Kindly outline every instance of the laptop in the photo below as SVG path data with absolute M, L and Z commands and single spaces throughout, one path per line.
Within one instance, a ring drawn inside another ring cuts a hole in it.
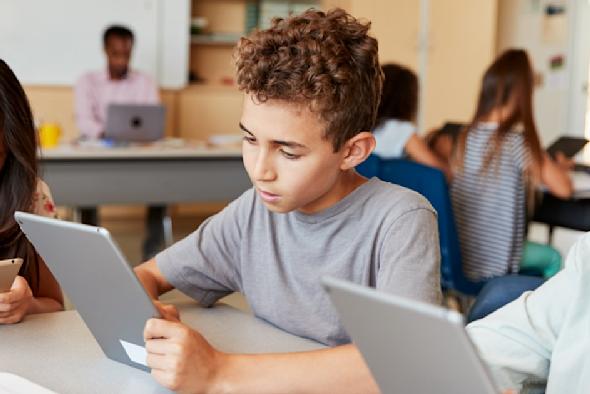
M 547 152 L 554 158 L 555 158 L 557 152 L 562 152 L 565 156 L 569 158 L 573 158 L 577 153 L 583 149 L 588 142 L 588 140 L 582 137 L 562 136 L 556 140 L 547 148 Z
M 108 358 L 147 371 L 143 334 L 144 327 L 147 320 L 160 315 L 132 270 L 106 229 L 44 217 L 17 211 L 15 218 L 23 232 L 36 249 L 69 297 L 75 305 L 78 312 Z
M 164 135 L 165 123 L 165 107 L 161 105 L 112 104 L 107 107 L 107 116 L 104 134 L 104 138 L 116 142 L 152 142 L 162 139 Z
M 323 278 L 322 283 L 336 308 L 344 326 L 362 354 L 382 393 L 402 393 L 423 394 L 442 393 L 465 394 L 500 394 L 464 329 L 463 317 L 456 312 L 439 307 L 379 292 L 376 290 L 333 278 Z

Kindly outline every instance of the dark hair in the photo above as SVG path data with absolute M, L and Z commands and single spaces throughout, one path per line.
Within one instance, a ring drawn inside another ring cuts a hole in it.
M 128 39 L 134 42 L 134 35 L 132 31 L 128 28 L 124 26 L 120 25 L 111 25 L 104 31 L 103 36 L 103 44 L 106 48 L 108 41 L 111 37 L 116 37 L 124 39 Z
M 239 89 L 253 96 L 259 102 L 270 100 L 283 100 L 304 105 L 317 114 L 326 126 L 324 137 L 332 140 L 335 151 L 339 151 L 345 142 L 360 132 L 373 130 L 382 86 L 382 73 L 379 66 L 377 40 L 367 35 L 371 23 L 359 21 L 340 8 L 326 12 L 310 9 L 302 14 L 285 18 L 275 18 L 268 29 L 255 32 L 239 41 L 235 54 L 237 69 L 237 80 Z
M 470 123 L 464 128 L 459 137 L 457 152 L 457 165 L 462 168 L 465 151 L 467 136 L 479 122 L 486 118 L 495 109 L 514 104 L 514 110 L 498 125 L 487 152 L 482 170 L 486 170 L 496 155 L 501 149 L 504 137 L 517 125 L 522 123 L 525 145 L 530 155 L 530 161 L 527 169 L 540 168 L 542 161 L 542 151 L 533 115 L 533 105 L 532 100 L 534 81 L 533 71 L 526 51 L 519 49 L 511 49 L 502 53 L 485 72 L 483 79 L 476 111 Z M 540 175 L 534 171 L 529 171 L 533 177 L 539 179 Z
M 394 119 L 406 121 L 414 121 L 416 117 L 418 106 L 419 83 L 416 74 L 408 68 L 397 64 L 387 64 L 382 67 L 384 76 L 383 89 L 377 115 L 378 123 L 388 119 Z
M 40 258 L 32 245 L 23 234 L 13 216 L 16 210 L 25 211 L 30 211 L 33 204 L 33 199 L 38 179 L 38 169 L 36 153 L 37 149 L 36 134 L 31 110 L 25 92 L 12 71 L 6 63 L 0 59 L 0 142 L 3 146 L 6 153 L 5 161 L 0 171 L 0 259 L 20 257 L 25 261 L 19 273 L 26 278 L 34 294 L 37 294 L 39 286 L 39 266 Z

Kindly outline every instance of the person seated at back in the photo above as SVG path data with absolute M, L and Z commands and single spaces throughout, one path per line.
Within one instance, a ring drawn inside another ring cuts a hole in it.
M 502 53 L 484 73 L 476 111 L 471 121 L 462 131 L 458 138 L 455 160 L 455 170 L 451 193 L 454 213 L 458 229 L 465 274 L 472 280 L 485 280 L 492 277 L 519 272 L 525 243 L 527 206 L 536 185 L 543 184 L 556 196 L 567 198 L 572 194 L 572 187 L 567 170 L 551 159 L 541 147 L 533 115 L 533 72 L 526 51 L 513 49 Z M 551 259 L 554 251 L 547 248 L 547 254 Z
M 587 338 L 590 325 L 590 233 L 587 233 L 576 242 L 569 252 L 565 268 L 534 291 L 525 293 L 516 300 L 482 319 L 471 323 L 467 329 L 481 356 L 488 365 L 493 376 L 501 389 L 512 389 L 518 392 L 527 386 L 536 387 L 546 384 L 545 390 L 527 391 L 551 394 L 585 394 L 589 392 L 590 384 L 590 343 Z
M 158 88 L 153 79 L 146 74 L 129 67 L 134 41 L 134 36 L 132 31 L 125 26 L 114 25 L 107 28 L 103 35 L 103 45 L 107 60 L 107 67 L 102 70 L 89 72 L 80 77 L 75 86 L 75 105 L 76 121 L 82 137 L 86 139 L 98 139 L 103 137 L 107 120 L 107 109 L 110 104 L 160 104 Z M 162 222 L 166 214 L 166 206 L 149 206 L 147 214 L 146 238 L 143 247 L 143 255 L 146 259 L 154 256 L 164 245 L 164 231 Z M 97 208 L 85 207 L 81 210 L 83 223 L 94 225 L 98 225 Z
M 60 287 L 40 256 L 22 232 L 14 217 L 15 211 L 24 211 L 50 217 L 56 217 L 56 210 L 48 187 L 39 177 L 37 158 L 37 138 L 32 113 L 24 91 L 13 72 L 5 62 L 0 60 L 0 260 L 18 258 L 23 258 L 23 263 L 10 291 L 0 294 L 0 325 L 20 322 L 27 314 L 52 312 L 63 310 L 63 298 Z
M 238 88 L 245 93 L 240 128 L 243 134 L 243 160 L 253 187 L 216 215 L 205 221 L 196 231 L 135 269 L 138 277 L 153 299 L 176 287 L 206 307 L 232 292 L 243 292 L 256 316 L 296 336 L 309 338 L 327 345 L 329 349 L 292 354 L 225 354 L 214 348 L 197 332 L 174 320 L 175 309 L 155 303 L 170 320 L 150 319 L 145 326 L 147 361 L 155 378 L 170 389 L 187 392 L 316 393 L 374 393 L 379 391 L 361 357 L 344 329 L 319 279 L 325 274 L 428 303 L 440 303 L 439 243 L 436 214 L 421 195 L 396 185 L 360 176 L 354 168 L 366 159 L 376 145 L 372 133 L 383 79 L 378 63 L 377 41 L 368 35 L 369 23 L 362 23 L 339 8 L 325 13 L 314 9 L 285 19 L 275 19 L 270 27 L 241 39 L 236 50 Z
M 81 136 L 90 139 L 98 139 L 103 137 L 107 119 L 107 109 L 110 104 L 160 104 L 159 94 L 157 85 L 151 77 L 144 73 L 129 67 L 135 38 L 133 32 L 125 26 L 113 25 L 104 30 L 103 39 L 104 50 L 107 60 L 107 67 L 102 70 L 88 72 L 80 77 L 75 86 L 75 111 L 77 123 Z
M 387 64 L 382 66 L 384 77 L 383 89 L 377 115 L 377 124 L 374 130 L 376 145 L 374 154 L 386 159 L 408 156 L 413 160 L 426 165 L 439 168 L 450 179 L 450 171 L 448 165 L 434 154 L 423 139 L 417 134 L 415 125 L 418 108 L 419 89 L 417 77 L 414 72 L 407 68 L 397 64 Z

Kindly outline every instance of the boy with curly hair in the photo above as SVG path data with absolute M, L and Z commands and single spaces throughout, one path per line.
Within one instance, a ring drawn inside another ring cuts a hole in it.
M 243 292 L 255 315 L 288 332 L 326 344 L 328 349 L 290 354 L 225 354 L 212 347 L 200 334 L 177 321 L 175 308 L 156 303 L 167 319 L 150 319 L 145 328 L 148 363 L 156 380 L 174 390 L 203 393 L 221 392 L 269 393 L 310 392 L 364 393 L 379 392 L 359 352 L 349 339 L 319 281 L 326 274 L 403 296 L 434 303 L 440 301 L 438 232 L 435 212 L 424 198 L 412 191 L 375 179 L 367 180 L 354 170 L 376 146 L 372 133 L 383 80 L 377 58 L 377 41 L 368 35 L 369 23 L 361 23 L 339 8 L 326 13 L 314 10 L 284 19 L 275 19 L 269 29 L 258 31 L 240 40 L 236 53 L 238 87 L 244 92 L 243 112 L 239 126 L 243 133 L 243 162 L 254 187 L 205 222 L 196 231 L 136 269 L 137 275 L 153 299 L 176 287 L 207 307 L 222 297 L 235 291 Z

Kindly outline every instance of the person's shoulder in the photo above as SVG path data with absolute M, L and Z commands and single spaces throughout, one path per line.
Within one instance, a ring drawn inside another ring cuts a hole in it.
M 372 209 L 378 210 L 383 213 L 392 216 L 400 216 L 410 211 L 424 209 L 436 213 L 430 202 L 425 197 L 413 190 L 388 182 L 383 181 L 377 178 L 372 178 L 369 182 L 368 186 L 371 196 L 368 201 L 372 202 L 368 206 Z
M 150 75 L 149 74 L 142 71 L 136 70 L 130 70 L 130 72 L 129 77 L 135 80 L 144 82 L 146 83 L 155 84 L 155 79 Z
M 254 188 L 250 188 L 245 191 L 238 197 L 230 202 L 220 213 L 226 216 L 233 216 L 240 219 L 247 219 L 253 213 L 257 206 L 256 194 Z
M 384 120 L 379 123 L 375 130 L 376 132 L 381 131 L 402 132 L 409 133 L 413 133 L 416 131 L 416 127 L 412 122 L 408 121 L 390 118 Z
M 81 75 L 78 79 L 76 83 L 77 85 L 86 84 L 93 84 L 99 82 L 104 79 L 105 74 L 104 71 L 96 70 L 92 70 L 94 71 L 89 71 Z

